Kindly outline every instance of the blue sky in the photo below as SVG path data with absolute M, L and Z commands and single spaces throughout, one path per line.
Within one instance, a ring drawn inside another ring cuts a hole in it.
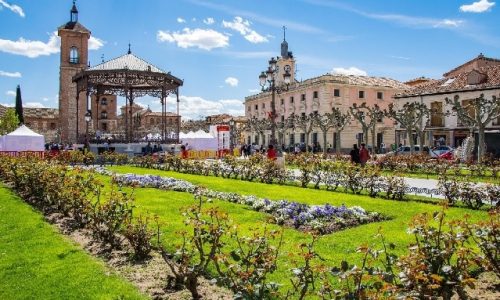
M 91 65 L 125 54 L 130 41 L 133 53 L 184 80 L 184 85 L 181 89 L 181 115 L 192 119 L 216 113 L 243 114 L 243 98 L 258 91 L 258 74 L 266 68 L 269 57 L 279 55 L 283 24 L 287 27 L 287 40 L 297 62 L 297 79 L 305 79 L 330 72 L 346 72 L 388 77 L 403 81 L 422 76 L 437 78 L 450 69 L 483 53 L 489 57 L 500 58 L 500 4 L 492 0 L 389 0 L 331 1 L 325 0 L 249 1 L 181 0 L 172 1 L 158 0 L 78 0 L 79 22 L 92 31 L 91 49 L 89 56 Z M 15 87 L 20 83 L 24 103 L 33 106 L 57 107 L 59 71 L 59 39 L 53 35 L 57 27 L 69 21 L 70 0 L 0 0 L 0 104 L 13 104 Z M 159 109 L 155 99 L 139 98 L 139 103 Z

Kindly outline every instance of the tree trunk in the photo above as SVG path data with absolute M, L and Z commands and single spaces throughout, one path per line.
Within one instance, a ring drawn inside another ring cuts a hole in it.
M 424 146 L 425 132 L 423 131 L 419 131 L 419 140 L 420 144 L 419 149 L 419 153 L 422 154 L 424 149 L 423 150 Z
M 307 132 L 305 132 L 305 139 L 306 153 L 309 153 L 309 133 Z
M 372 154 L 375 154 L 376 153 L 375 148 L 376 150 L 376 144 L 375 146 L 376 140 L 376 124 L 372 127 L 371 134 L 372 134 L 371 138 L 372 142 Z
M 414 154 L 414 147 L 413 132 L 412 128 L 407 128 L 407 137 L 409 141 L 410 147 L 410 154 Z
M 326 155 L 327 151 L 327 130 L 324 130 L 323 133 L 323 154 Z
M 478 163 L 482 163 L 485 153 L 486 148 L 485 141 L 485 130 L 484 126 L 480 125 L 478 127 L 478 152 L 477 150 L 478 158 Z
M 363 128 L 363 143 L 365 143 L 365 145 L 368 145 L 368 128 Z
M 341 130 L 337 130 L 336 138 L 334 142 L 335 143 L 336 153 L 339 154 L 340 154 L 341 148 L 341 140 L 340 138 Z

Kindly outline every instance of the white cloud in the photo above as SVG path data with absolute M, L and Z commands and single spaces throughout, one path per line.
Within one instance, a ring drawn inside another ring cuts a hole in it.
M 335 68 L 334 67 L 331 73 L 335 74 L 346 75 L 367 76 L 367 72 L 358 68 L 354 67 L 345 68 L 339 67 Z
M 45 97 L 41 99 L 45 102 L 48 102 L 49 100 L 49 98 Z
M 23 10 L 20 6 L 12 4 L 10 4 L 3 0 L 0 0 L 0 10 L 3 6 L 4 7 L 8 9 L 22 17 L 25 17 L 25 14 Z
M 48 42 L 37 41 L 33 41 L 22 38 L 22 37 L 15 41 L 0 39 L 0 51 L 18 55 L 26 56 L 30 58 L 35 58 L 39 56 L 48 55 L 54 54 L 60 52 L 60 40 L 57 35 L 54 33 L 51 34 Z
M 48 42 L 37 41 L 33 41 L 22 38 L 22 37 L 15 41 L 0 39 L 0 51 L 13 54 L 18 55 L 26 56 L 30 58 L 35 58 L 41 56 L 46 56 L 60 52 L 60 39 L 57 35 L 57 32 L 51 33 Z M 89 40 L 89 50 L 96 50 L 103 46 L 103 41 L 92 36 Z
M 461 26 L 464 22 L 463 20 L 456 20 L 444 19 L 437 22 L 435 23 L 433 27 L 438 28 L 456 28 Z
M 42 103 L 38 102 L 28 102 L 22 105 L 25 107 L 32 108 L 45 108 L 45 107 Z
M 159 30 L 157 34 L 157 40 L 161 42 L 165 42 L 176 43 L 178 47 L 184 48 L 195 47 L 206 50 L 210 50 L 216 48 L 221 48 L 229 46 L 229 38 L 225 35 L 221 33 L 211 29 L 198 29 L 200 28 L 193 29 L 185 28 L 180 32 L 175 32 L 163 31 Z
M 16 96 L 16 92 L 11 90 L 7 91 L 6 94 L 8 96 L 12 96 L 12 97 Z
M 178 17 L 177 20 L 178 23 L 185 23 L 186 21 L 186 20 L 180 17 Z
M 229 28 L 240 33 L 246 39 L 250 42 L 253 43 L 259 43 L 268 42 L 268 39 L 250 28 L 251 23 L 247 20 L 245 20 L 242 18 L 238 16 L 236 16 L 232 22 L 225 21 L 223 20 L 222 24 L 224 28 Z
M 231 77 L 229 77 L 225 79 L 225 83 L 232 87 L 234 87 L 238 86 L 239 80 L 237 78 Z
M 0 105 L 7 107 L 14 107 L 14 104 L 12 103 L 0 103 Z
M 104 46 L 104 41 L 98 38 L 92 36 L 89 38 L 88 49 L 91 50 L 97 50 Z
M 211 25 L 215 23 L 215 22 L 214 18 L 210 17 L 209 17 L 205 19 L 204 18 L 203 23 L 204 23 L 208 25 Z
M 460 11 L 465 12 L 480 13 L 488 11 L 495 5 L 495 2 L 490 2 L 487 0 L 481 0 L 479 1 L 471 3 L 473 4 L 464 5 L 460 6 Z
M 199 119 L 206 116 L 217 114 L 225 113 L 236 116 L 240 115 L 244 115 L 244 107 L 243 100 L 233 99 L 210 100 L 195 96 L 186 96 L 180 95 L 179 109 L 183 120 L 190 119 Z M 175 96 L 169 96 L 167 99 L 167 107 L 174 109 L 176 102 Z
M 248 92 L 253 93 L 260 93 L 261 91 L 261 89 L 249 89 Z
M 22 76 L 20 72 L 7 72 L 0 70 L 0 76 L 9 77 L 17 78 L 21 78 Z

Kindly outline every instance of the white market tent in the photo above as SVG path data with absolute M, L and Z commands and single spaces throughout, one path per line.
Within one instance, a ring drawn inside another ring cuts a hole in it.
M 45 151 L 45 141 L 44 136 L 37 133 L 33 131 L 26 126 L 22 125 L 10 133 L 1 137 L 0 140 L 0 151 Z
M 191 131 L 186 134 L 181 132 L 179 137 L 183 145 L 189 144 L 188 145 L 192 150 L 218 150 L 218 145 L 217 138 L 206 132 L 200 130 L 196 132 Z

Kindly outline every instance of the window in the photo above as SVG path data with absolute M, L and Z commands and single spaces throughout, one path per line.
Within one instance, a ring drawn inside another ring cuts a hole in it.
M 101 112 L 101 114 L 100 118 L 103 119 L 107 119 L 107 113 L 108 112 L 105 111 Z
M 281 122 L 284 122 L 285 120 L 285 118 L 282 114 L 281 118 Z
M 102 98 L 101 101 L 101 105 L 107 105 L 107 98 Z
M 359 91 L 358 96 L 358 98 L 363 99 L 361 98 L 365 98 L 365 92 L 363 91 Z
M 289 137 L 289 143 L 290 145 L 294 145 L 295 143 L 295 136 L 292 132 Z
M 334 89 L 334 97 L 340 97 L 340 89 Z
M 265 106 L 265 103 L 262 103 L 262 107 L 264 110 Z
M 293 104 L 294 102 L 294 97 L 292 97 L 294 96 L 290 97 L 290 103 Z
M 247 109 L 249 111 L 251 111 L 251 106 L 248 106 Z
M 377 92 L 377 99 L 382 100 L 383 100 L 383 92 Z
M 108 129 L 107 123 L 103 123 L 102 122 L 101 127 L 103 131 L 107 131 Z
M 301 112 L 301 117 L 304 118 L 306 117 L 306 113 L 304 111 L 302 114 Z
M 50 128 L 51 130 L 55 130 L 56 128 L 56 123 L 52 122 L 51 124 L 50 122 Z
M 79 62 L 79 56 L 78 49 L 75 47 L 71 47 L 70 49 L 70 53 L 69 62 L 73 64 L 78 64 Z
M 314 91 L 313 94 L 313 98 L 318 98 L 318 91 Z
M 305 143 L 305 133 L 301 133 L 300 136 L 300 141 L 301 143 Z
M 280 99 L 280 104 L 283 105 L 284 105 L 284 99 Z
M 301 97 L 301 101 L 305 101 L 306 99 L 306 94 L 302 94 Z
M 318 115 L 318 111 L 316 110 L 314 111 L 313 112 L 314 115 Z
M 258 106 L 259 105 L 255 104 L 255 110 L 258 110 Z

